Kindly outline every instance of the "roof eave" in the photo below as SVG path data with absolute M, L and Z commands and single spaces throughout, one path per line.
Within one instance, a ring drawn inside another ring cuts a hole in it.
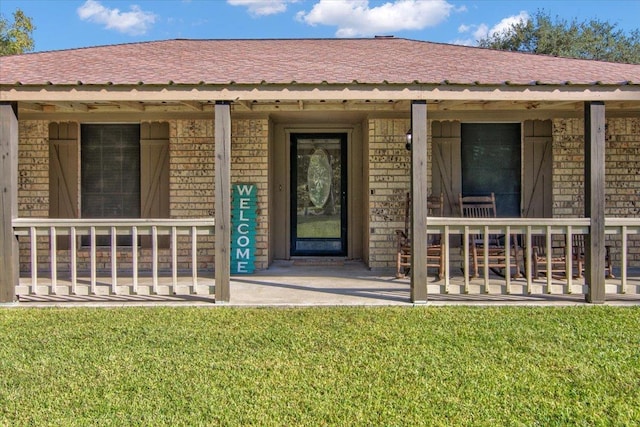
M 74 84 L 0 84 L 0 101 L 8 102 L 15 101 L 57 101 L 61 100 L 78 102 L 119 101 L 153 102 L 191 100 L 199 101 L 278 100 L 474 100 L 497 101 L 501 100 L 526 101 L 539 100 L 578 101 L 611 100 L 640 101 L 640 84 L 628 81 L 617 84 L 606 84 L 599 82 L 588 84 L 574 84 L 567 82 L 560 84 L 545 84 L 538 82 L 523 84 L 508 83 L 490 84 L 471 83 L 463 84 L 447 82 L 434 83 L 347 83 L 341 84 L 315 83 L 276 84 L 263 82 L 251 84 L 210 84 L 202 82 L 195 84 Z

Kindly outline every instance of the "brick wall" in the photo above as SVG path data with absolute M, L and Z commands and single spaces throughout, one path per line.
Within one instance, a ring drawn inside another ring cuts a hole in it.
M 606 184 L 607 202 L 606 211 L 608 216 L 640 218 L 640 117 L 626 119 L 613 119 L 607 120 L 606 137 Z
M 583 120 L 582 119 L 553 120 L 553 217 L 584 217 L 584 131 Z
M 605 216 L 612 217 L 638 218 L 640 214 L 640 118 L 617 118 L 606 120 L 605 173 L 606 178 L 605 189 Z M 553 177 L 554 217 L 584 217 L 584 119 L 558 119 L 553 121 Z M 640 266 L 640 239 L 636 236 L 630 236 L 628 254 L 631 266 Z M 620 238 L 615 236 L 607 236 L 607 244 L 612 246 L 612 257 L 615 262 L 620 259 Z
M 405 136 L 411 121 L 404 119 L 371 119 L 369 123 L 368 147 L 369 179 L 369 268 L 391 268 L 395 266 L 396 254 L 396 245 L 395 230 L 404 228 L 406 195 L 410 187 L 410 152 L 405 149 L 406 138 Z
M 19 121 L 18 173 L 18 211 L 20 217 L 35 217 L 46 218 L 49 214 L 49 121 Z
M 169 166 L 170 218 L 198 218 L 214 216 L 214 174 L 215 170 L 214 157 L 214 118 L 206 120 L 171 120 L 169 131 Z M 198 240 L 198 268 L 213 269 L 215 246 L 215 236 L 201 236 Z M 190 238 L 186 237 L 179 237 L 178 251 L 181 264 L 190 268 Z
M 192 218 L 209 217 L 214 215 L 214 130 L 213 119 L 209 120 L 170 120 L 170 175 L 169 179 L 170 187 L 170 218 Z
M 606 182 L 606 215 L 612 217 L 640 218 L 640 118 L 609 119 L 606 123 L 606 162 L 605 166 Z M 628 241 L 628 258 L 630 266 L 640 267 L 640 236 L 631 235 Z M 614 263 L 620 260 L 621 241 L 619 237 L 613 236 L 608 236 L 607 243 L 612 246 L 612 256 Z
M 18 172 L 18 217 L 45 218 L 49 216 L 49 121 L 33 121 L 19 121 Z M 30 253 L 25 238 L 20 238 L 19 253 L 21 271 L 30 271 Z M 42 265 L 48 261 L 48 255 L 49 245 L 48 238 L 38 236 L 37 240 L 38 254 L 38 262 Z

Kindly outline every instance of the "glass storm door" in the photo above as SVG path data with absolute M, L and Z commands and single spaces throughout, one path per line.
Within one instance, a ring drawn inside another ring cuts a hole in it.
M 342 256 L 347 254 L 346 196 L 346 148 L 347 134 L 291 134 L 291 256 Z

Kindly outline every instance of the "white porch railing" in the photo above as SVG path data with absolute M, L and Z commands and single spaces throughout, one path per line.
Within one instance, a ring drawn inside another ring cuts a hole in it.
M 131 293 L 138 294 L 141 275 L 139 264 L 140 238 L 146 236 L 150 239 L 151 293 L 157 294 L 159 283 L 159 237 L 169 236 L 170 266 L 171 276 L 170 293 L 174 293 L 178 283 L 179 264 L 178 245 L 184 246 L 189 253 L 190 275 L 191 293 L 198 293 L 198 236 L 214 236 L 214 218 L 196 219 L 43 219 L 19 218 L 12 221 L 15 235 L 23 240 L 28 248 L 30 264 L 30 293 L 37 294 L 39 286 L 38 239 L 44 237 L 48 246 L 48 271 L 50 275 L 50 287 L 47 292 L 56 295 L 58 286 L 58 268 L 59 251 L 57 247 L 58 237 L 67 236 L 69 248 L 63 251 L 69 255 L 69 266 L 68 270 L 71 294 L 76 294 L 78 289 L 78 259 L 79 239 L 84 236 L 89 239 L 88 249 L 89 253 L 89 292 L 96 295 L 98 271 L 98 251 L 107 252 L 110 265 L 110 293 L 117 294 L 119 279 L 126 276 L 117 274 L 124 269 L 118 265 L 118 255 L 128 251 L 131 258 Z M 107 247 L 98 247 L 96 239 L 100 236 L 108 236 L 110 243 Z M 117 241 L 119 236 L 130 236 L 131 245 L 118 246 Z M 187 243 L 178 244 L 178 236 L 186 236 Z
M 442 249 L 444 260 L 444 292 L 449 293 L 452 279 L 450 236 L 462 236 L 462 258 L 460 267 L 463 273 L 462 292 L 469 293 L 470 289 L 469 240 L 472 235 L 484 236 L 482 240 L 489 241 L 488 235 L 519 236 L 521 254 L 520 261 L 524 268 L 525 292 L 532 295 L 534 282 L 532 263 L 532 236 L 537 235 L 544 235 L 547 247 L 552 248 L 552 238 L 561 239 L 565 248 L 566 271 L 573 272 L 573 236 L 589 234 L 590 218 L 558 218 L 554 219 L 534 218 L 471 218 L 449 217 L 429 217 L 427 221 L 427 234 L 441 234 Z M 627 293 L 629 264 L 628 263 L 628 244 L 631 235 L 640 235 L 640 219 L 632 218 L 606 218 L 605 223 L 606 235 L 620 235 L 621 245 L 615 249 L 620 251 L 620 261 L 618 265 L 621 273 L 620 282 L 617 293 Z M 484 293 L 490 293 L 490 283 L 488 254 L 486 250 L 482 264 L 484 268 L 483 281 Z M 572 274 L 567 274 L 563 283 L 564 293 L 570 294 L 574 292 Z M 510 293 L 513 281 L 510 269 L 505 268 L 504 280 L 506 285 L 506 293 Z M 545 293 L 552 293 L 553 278 L 552 274 L 546 274 Z M 552 257 L 548 256 L 546 262 L 546 272 L 552 272 Z M 510 259 L 512 247 L 505 244 L 505 259 Z
M 21 242 L 21 265 L 26 277 L 21 277 L 21 283 L 28 282 L 28 293 L 56 294 L 67 289 L 58 287 L 60 281 L 73 295 L 78 292 L 79 282 L 83 287 L 88 282 L 88 293 L 96 294 L 98 286 L 98 273 L 109 275 L 100 286 L 102 290 L 107 285 L 110 293 L 126 292 L 122 286 L 135 295 L 147 289 L 152 293 L 159 293 L 160 282 L 159 277 L 163 272 L 162 290 L 167 282 L 170 293 L 174 293 L 178 284 L 190 286 L 189 293 L 211 293 L 214 281 L 212 275 L 199 273 L 198 251 L 211 251 L 203 256 L 213 259 L 214 219 L 42 219 L 20 218 L 13 221 L 14 230 Z M 483 259 L 484 273 L 480 279 L 470 279 L 469 244 L 469 235 L 517 235 L 521 244 L 520 262 L 524 269 L 524 277 L 514 280 L 509 269 L 505 269 L 500 287 L 507 293 L 535 294 L 540 293 L 580 293 L 584 291 L 583 282 L 575 280 L 570 273 L 561 282 L 548 273 L 542 282 L 533 276 L 532 260 L 532 236 L 543 235 L 549 248 L 553 239 L 566 247 L 566 271 L 572 271 L 572 236 L 589 233 L 589 218 L 544 219 L 532 218 L 493 218 L 489 219 L 428 217 L 428 234 L 442 234 L 445 276 L 430 293 L 451 293 L 451 286 L 460 286 L 459 292 L 470 293 L 470 288 L 480 286 L 484 293 L 490 293 L 491 286 L 495 286 L 496 277 L 490 280 L 488 261 Z M 609 243 L 616 244 L 611 253 L 617 257 L 613 264 L 619 275 L 615 280 L 615 293 L 640 293 L 640 277 L 636 274 L 628 276 L 630 270 L 640 271 L 636 254 L 631 267 L 630 248 L 640 248 L 640 218 L 606 218 L 605 231 Z M 462 237 L 462 278 L 452 267 L 452 254 L 460 256 L 459 250 L 450 247 L 450 236 Z M 143 238 L 150 241 L 144 250 L 146 267 L 141 268 L 140 242 Z M 130 236 L 131 246 L 117 246 L 119 236 Z M 96 244 L 99 236 L 108 236 L 111 245 L 101 247 Z M 80 270 L 85 276 L 79 279 L 78 254 L 89 268 Z M 160 248 L 159 240 L 167 239 L 169 243 L 166 248 Z M 67 257 L 65 268 L 60 268 L 60 256 Z M 120 265 L 118 255 L 127 257 L 126 265 Z M 198 246 L 198 238 L 206 240 L 206 248 Z M 57 247 L 61 237 L 66 243 L 64 249 Z M 547 271 L 552 271 L 551 258 L 547 258 Z M 88 242 L 85 246 L 78 245 L 83 235 Z M 159 268 L 159 257 L 168 258 L 162 262 L 165 268 Z M 511 248 L 507 244 L 505 258 L 509 259 Z M 38 277 L 41 270 L 49 277 Z M 97 266 L 106 259 L 108 265 Z M 514 284 L 521 288 L 511 292 Z M 197 291 L 205 286 L 207 291 Z M 59 273 L 65 274 L 60 280 Z
M 605 218 L 605 235 L 611 235 L 620 236 L 620 265 L 621 293 L 627 293 L 627 287 L 629 267 L 628 257 L 629 253 L 629 236 L 640 236 L 640 218 Z

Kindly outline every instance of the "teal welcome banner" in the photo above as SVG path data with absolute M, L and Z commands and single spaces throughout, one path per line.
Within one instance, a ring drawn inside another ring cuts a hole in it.
M 231 274 L 249 274 L 254 272 L 255 268 L 256 239 L 257 217 L 257 188 L 255 184 L 233 184 L 232 189 L 231 222 L 232 226 L 231 235 Z

